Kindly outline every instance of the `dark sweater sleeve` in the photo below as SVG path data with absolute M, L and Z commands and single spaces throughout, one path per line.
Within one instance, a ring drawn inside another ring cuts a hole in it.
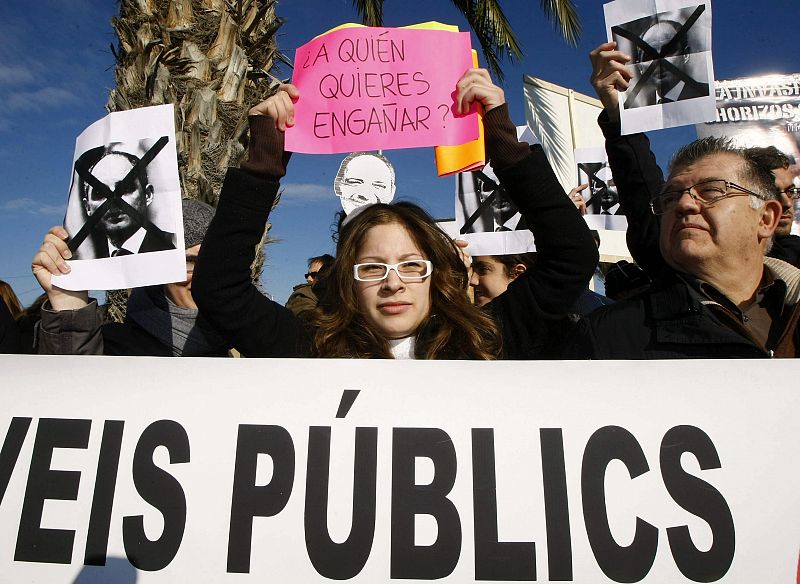
M 500 321 L 503 329 L 506 356 L 513 358 L 532 358 L 545 355 L 553 343 L 553 324 L 557 321 L 561 324 L 591 278 L 598 261 L 597 247 L 585 222 L 562 188 L 547 160 L 541 146 L 525 147 L 525 157 L 519 158 L 519 148 L 511 143 L 496 147 L 487 140 L 487 149 L 500 182 L 519 209 L 534 237 L 537 251 L 537 264 L 510 284 L 507 291 L 492 302 L 490 308 Z M 486 116 L 487 124 L 498 123 L 513 127 L 506 113 L 497 112 L 499 120 L 491 117 L 499 108 L 495 108 Z M 516 140 L 516 135 L 506 132 L 507 140 Z M 516 155 L 501 154 L 513 150 Z M 498 152 L 504 157 L 500 162 Z
M 285 357 L 306 356 L 308 343 L 307 330 L 289 310 L 263 295 L 251 281 L 251 266 L 279 187 L 277 180 L 285 170 L 282 133 L 275 130 L 271 118 L 256 120 L 258 127 L 251 135 L 250 160 L 239 169 L 229 168 L 222 188 L 218 208 L 202 244 L 192 282 L 192 294 L 202 314 L 229 343 L 245 357 Z
M 628 222 L 626 237 L 628 247 L 635 262 L 645 270 L 651 278 L 655 278 L 662 270 L 665 265 L 659 246 L 660 221 L 652 212 L 649 205 L 652 198 L 660 193 L 664 182 L 663 174 L 650 147 L 649 139 L 642 133 L 622 136 L 619 122 L 611 122 L 604 110 L 600 115 L 598 123 L 606 139 L 606 152 L 620 200 L 620 206 Z

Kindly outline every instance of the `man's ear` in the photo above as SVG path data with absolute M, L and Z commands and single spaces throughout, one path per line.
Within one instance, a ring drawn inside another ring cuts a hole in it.
M 758 234 L 761 239 L 770 238 L 777 227 L 783 211 L 781 203 L 773 199 L 765 202 L 763 206 L 759 209 L 760 215 Z
M 148 183 L 145 187 L 144 191 L 145 195 L 145 202 L 148 207 L 152 202 L 154 190 L 152 185 Z
M 512 267 L 511 274 L 512 280 L 514 280 L 523 274 L 527 269 L 526 265 L 519 263 Z

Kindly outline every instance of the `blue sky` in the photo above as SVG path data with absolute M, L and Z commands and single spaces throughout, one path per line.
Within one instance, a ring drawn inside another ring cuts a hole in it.
M 110 22 L 118 9 L 115 0 L 3 0 L 0 5 L 0 206 L 0 278 L 10 282 L 26 304 L 40 292 L 30 272 L 30 261 L 48 228 L 63 219 L 75 138 L 87 126 L 104 115 L 108 89 L 113 86 L 113 57 L 108 46 L 116 40 Z M 332 182 L 343 155 L 322 156 L 294 155 L 286 178 L 283 199 L 272 217 L 273 236 L 281 241 L 269 247 L 263 286 L 279 301 L 286 301 L 293 284 L 301 282 L 308 256 L 334 251 L 330 233 L 338 202 L 332 193 Z M 716 79 L 766 74 L 800 72 L 796 34 L 781 22 L 794 22 L 798 13 L 797 0 L 774 0 L 758 3 L 751 0 L 721 0 L 713 5 L 713 48 Z M 510 0 L 502 4 L 523 45 L 525 56 L 520 64 L 506 64 L 504 88 L 514 123 L 524 124 L 522 78 L 525 73 L 590 95 L 588 52 L 606 39 L 601 0 L 577 0 L 584 31 L 577 49 L 564 44 L 541 14 L 538 0 Z M 453 179 L 436 178 L 432 149 L 385 151 L 397 171 L 398 197 L 423 204 L 435 217 L 453 216 Z M 281 49 L 293 58 L 294 49 L 316 35 L 342 23 L 357 20 L 351 0 L 284 0 L 277 5 L 277 13 L 287 21 L 278 36 Z M 433 20 L 468 28 L 451 3 L 414 0 L 388 1 L 385 6 L 384 24 L 392 27 Z M 693 128 L 679 128 L 651 134 L 657 156 L 663 164 L 678 146 L 695 138 Z

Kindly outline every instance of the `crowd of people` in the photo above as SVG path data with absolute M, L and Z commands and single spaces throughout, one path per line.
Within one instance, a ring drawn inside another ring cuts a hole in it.
M 592 83 L 604 107 L 599 119 L 621 209 L 628 219 L 627 243 L 635 264 L 622 262 L 607 273 L 607 292 L 615 302 L 590 291 L 587 285 L 597 268 L 599 241 L 581 216 L 582 197 L 564 193 L 540 146 L 518 142 L 503 92 L 482 68 L 467 71 L 456 86 L 457 110 L 465 114 L 476 101 L 484 108 L 486 154 L 498 180 L 536 240 L 536 254 L 470 257 L 468 243 L 448 237 L 422 207 L 405 202 L 377 203 L 350 210 L 339 227 L 335 254 L 309 258 L 306 282 L 295 287 L 286 307 L 271 300 L 252 282 L 251 265 L 291 156 L 284 149 L 284 130 L 293 125 L 298 89 L 288 83 L 249 112 L 250 142 L 248 161 L 228 170 L 216 210 L 198 201 L 183 201 L 187 275 L 184 282 L 132 290 L 124 323 L 108 323 L 102 308 L 87 293 L 62 290 L 52 285 L 51 276 L 70 272 L 69 234 L 61 227 L 52 227 L 32 261 L 33 272 L 46 294 L 31 343 L 39 353 L 176 356 L 311 357 L 450 359 L 603 359 L 793 357 L 800 355 L 800 238 L 791 234 L 794 202 L 800 195 L 789 168 L 793 162 L 776 148 L 740 148 L 725 138 L 704 138 L 682 147 L 674 156 L 664 177 L 644 134 L 621 135 L 619 119 L 619 92 L 627 88 L 634 74 L 630 58 L 610 42 L 591 52 Z M 1 288 L 0 327 L 3 352 L 21 350 L 13 318 L 21 309 Z M 142 182 L 130 185 L 131 198 L 148 196 Z

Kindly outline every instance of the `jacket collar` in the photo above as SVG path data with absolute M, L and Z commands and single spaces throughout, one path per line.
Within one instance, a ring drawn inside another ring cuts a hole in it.
M 784 261 L 769 257 L 766 257 L 764 263 L 766 268 L 770 270 L 775 279 L 784 281 L 786 284 L 786 290 L 785 303 L 788 305 L 793 305 L 800 302 L 800 269 Z
M 655 290 L 645 296 L 648 313 L 655 336 L 654 340 L 659 343 L 676 344 L 742 344 L 757 348 L 752 341 L 724 324 L 708 309 L 703 306 L 709 302 L 674 272 L 668 271 L 658 280 Z

